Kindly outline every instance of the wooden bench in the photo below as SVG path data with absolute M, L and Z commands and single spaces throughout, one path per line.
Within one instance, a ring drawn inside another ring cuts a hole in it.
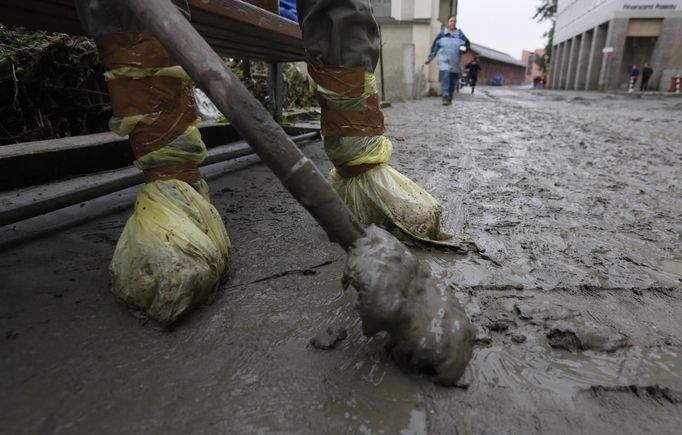
M 189 0 L 192 24 L 213 48 L 217 52 L 223 56 L 244 59 L 262 60 L 271 63 L 299 61 L 305 58 L 300 29 L 297 24 L 278 15 L 278 0 L 251 0 L 247 2 L 238 0 Z M 84 33 L 77 16 L 73 0 L 0 0 L 0 23 L 42 30 L 80 35 Z

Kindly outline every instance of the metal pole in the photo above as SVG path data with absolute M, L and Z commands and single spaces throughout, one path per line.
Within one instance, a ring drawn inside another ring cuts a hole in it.
M 63 193 L 55 197 L 47 198 L 26 205 L 0 210 L 0 227 L 51 212 L 125 189 L 145 182 L 142 172 L 131 175 L 127 175 L 100 183 L 77 191 Z M 207 157 L 202 163 L 202 167 L 217 163 L 234 159 L 256 153 L 250 146 L 244 145 L 243 147 L 233 150 L 217 153 Z M 312 132 L 292 137 L 291 140 L 295 142 L 301 142 L 319 137 L 319 132 Z
M 383 52 L 383 48 L 382 31 L 381 26 L 379 26 L 380 48 L 380 54 L 379 58 L 380 64 L 380 69 L 381 91 L 381 100 L 385 102 L 385 89 L 384 82 L 385 84 L 384 75 L 384 71 Z
M 269 107 L 272 115 L 276 122 L 280 124 L 282 123 L 283 109 L 283 76 L 282 78 L 283 71 L 281 63 L 273 63 L 268 65 L 268 85 Z

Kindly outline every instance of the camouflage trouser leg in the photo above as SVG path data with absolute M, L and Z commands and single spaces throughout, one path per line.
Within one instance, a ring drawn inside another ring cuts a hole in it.
M 350 68 L 361 68 L 373 74 L 378 62 L 380 47 L 379 28 L 372 14 L 369 0 L 297 0 L 298 15 L 303 34 L 303 40 L 308 56 L 324 65 L 344 66 Z
M 134 15 L 117 0 L 75 0 L 75 3 L 79 18 L 83 27 L 89 36 L 94 38 L 103 35 L 114 33 L 130 31 L 139 31 L 143 29 L 143 25 L 138 21 Z M 172 0 L 181 11 L 189 18 L 189 8 L 186 0 Z

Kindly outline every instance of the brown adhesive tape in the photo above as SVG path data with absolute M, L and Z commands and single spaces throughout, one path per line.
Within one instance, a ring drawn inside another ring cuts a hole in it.
M 379 102 L 378 95 L 374 94 L 367 99 L 367 105 L 365 110 L 359 111 L 342 111 L 335 108 L 331 108 L 326 100 L 322 97 L 318 95 L 318 101 L 321 108 L 321 132 L 322 136 L 340 137 L 357 136 L 378 136 L 383 134 L 385 130 L 383 114 L 379 106 Z
M 158 40 L 148 35 L 140 33 L 114 33 L 101 36 L 95 39 L 96 44 L 105 67 L 109 70 L 127 66 L 139 68 L 162 68 L 176 65 Z
M 111 98 L 114 116 L 123 117 L 138 115 L 144 115 L 130 134 L 130 143 L 135 157 L 139 158 L 153 151 L 160 149 L 185 132 L 188 127 L 194 123 L 197 118 L 194 99 L 187 85 L 180 78 L 157 76 L 138 79 L 115 79 L 107 81 L 109 92 Z
M 307 66 L 309 74 L 318 85 L 335 93 L 348 97 L 359 97 L 363 95 L 365 88 L 365 71 L 362 69 L 356 69 L 334 66 L 323 66 L 308 58 Z
M 187 163 L 186 164 L 172 165 L 146 169 L 143 171 L 145 179 L 145 182 L 150 183 L 148 182 L 176 179 L 190 183 L 198 182 L 202 177 L 195 163 Z
M 107 80 L 107 85 L 111 98 L 113 112 L 116 117 L 124 117 L 166 111 L 172 111 L 186 92 L 185 87 L 181 79 L 167 76 L 154 76 L 139 79 L 127 78 L 120 78 Z
M 380 164 L 376 163 L 374 164 L 362 164 L 350 166 L 336 167 L 337 173 L 343 178 L 350 178 L 358 176 L 363 174 L 373 168 Z

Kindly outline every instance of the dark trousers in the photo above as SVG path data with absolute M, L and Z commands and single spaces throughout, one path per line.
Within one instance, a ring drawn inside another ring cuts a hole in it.
M 640 91 L 647 91 L 648 89 L 648 87 L 649 77 L 642 77 L 640 88 Z

